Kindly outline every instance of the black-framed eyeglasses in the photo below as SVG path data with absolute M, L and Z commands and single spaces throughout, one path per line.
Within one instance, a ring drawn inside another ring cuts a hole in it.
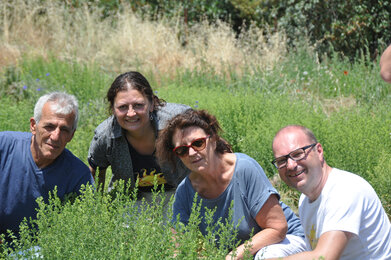
M 206 139 L 210 137 L 208 134 L 208 136 L 201 138 L 196 139 L 192 141 L 189 145 L 184 145 L 178 146 L 173 149 L 173 151 L 177 156 L 182 157 L 188 154 L 189 148 L 191 147 L 196 151 L 200 151 L 206 148 Z
M 299 161 L 305 158 L 306 156 L 305 150 L 309 148 L 313 149 L 312 148 L 318 143 L 314 143 L 297 149 L 293 151 L 286 155 L 275 158 L 272 162 L 273 165 L 278 169 L 280 169 L 286 167 L 288 159 L 289 158 L 290 158 L 295 161 Z

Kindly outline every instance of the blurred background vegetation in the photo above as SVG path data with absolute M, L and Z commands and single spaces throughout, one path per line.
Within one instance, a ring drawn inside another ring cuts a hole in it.
M 158 19 L 162 17 L 178 17 L 185 26 L 191 26 L 205 20 L 213 23 L 219 20 L 228 23 L 234 30 L 237 35 L 254 25 L 261 28 L 268 28 L 274 31 L 284 31 L 291 45 L 297 44 L 297 39 L 308 38 L 311 44 L 315 45 L 318 51 L 330 53 L 335 52 L 353 59 L 362 53 L 369 54 L 373 58 L 377 57 L 379 47 L 383 48 L 385 44 L 389 44 L 391 37 L 391 2 L 384 0 L 366 0 L 352 1 L 330 0 L 326 1 L 314 0 L 183 0 L 179 1 L 163 0 L 62 0 L 72 7 L 79 7 L 86 4 L 93 5 L 97 3 L 102 9 L 102 20 L 116 12 L 124 12 L 127 6 L 134 12 L 151 19 Z M 184 34 L 182 43 L 186 43 L 186 38 Z
M 296 210 L 299 194 L 284 185 L 270 162 L 272 158 L 271 143 L 276 130 L 288 124 L 302 124 L 312 129 L 324 147 L 326 159 L 331 166 L 353 172 L 365 178 L 376 190 L 389 216 L 391 216 L 391 87 L 379 77 L 379 57 L 391 39 L 391 4 L 387 1 L 353 1 L 279 0 L 209 0 L 180 1 L 76 0 L 2 0 L 0 6 L 0 130 L 29 131 L 29 121 L 37 98 L 48 91 L 61 90 L 74 94 L 79 100 L 80 122 L 74 138 L 67 147 L 86 163 L 88 149 L 94 130 L 108 115 L 108 105 L 104 97 L 111 83 L 118 74 L 131 70 L 138 70 L 147 77 L 158 96 L 169 102 L 176 102 L 208 110 L 217 116 L 224 130 L 223 136 L 232 144 L 235 151 L 245 153 L 257 160 L 281 194 L 283 201 Z M 106 223 L 104 210 L 91 215 L 98 223 Z M 106 232 L 109 246 L 118 243 L 114 233 Z M 76 234 L 81 232 L 77 220 L 72 228 Z M 54 249 L 67 244 L 59 240 Z M 82 241 L 73 237 L 66 237 L 70 241 Z M 86 230 L 86 237 L 93 239 Z

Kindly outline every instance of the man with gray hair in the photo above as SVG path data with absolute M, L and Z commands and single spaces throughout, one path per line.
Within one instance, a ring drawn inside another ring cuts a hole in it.
M 80 194 L 80 189 L 83 184 L 93 184 L 93 180 L 88 167 L 65 147 L 67 143 L 71 141 L 77 127 L 78 117 L 78 106 L 76 98 L 72 95 L 60 92 L 53 92 L 40 97 L 35 106 L 34 117 L 30 118 L 30 132 L 0 132 L 0 234 L 7 234 L 7 230 L 11 230 L 14 234 L 18 235 L 19 225 L 24 218 L 35 218 L 37 205 L 36 201 L 37 197 L 43 197 L 44 201 L 48 201 L 49 193 L 57 187 L 57 196 L 62 199 L 69 194 Z

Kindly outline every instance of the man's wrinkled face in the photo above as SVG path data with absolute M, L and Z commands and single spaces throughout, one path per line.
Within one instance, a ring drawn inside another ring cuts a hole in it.
M 33 117 L 30 120 L 30 129 L 33 135 L 31 147 L 34 160 L 38 166 L 41 165 L 47 166 L 57 158 L 62 152 L 68 142 L 70 142 L 74 134 L 73 126 L 75 117 L 74 113 L 66 115 L 55 113 L 53 107 L 54 103 L 49 101 L 43 106 L 41 118 L 37 125 Z

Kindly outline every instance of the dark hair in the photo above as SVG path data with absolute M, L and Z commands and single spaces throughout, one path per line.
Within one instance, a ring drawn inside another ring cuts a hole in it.
M 156 155 L 160 163 L 169 162 L 175 169 L 175 156 L 173 150 L 174 148 L 172 140 L 174 134 L 177 129 L 182 130 L 186 128 L 195 126 L 200 128 L 204 130 L 206 134 L 210 135 L 210 137 L 216 139 L 216 148 L 215 152 L 220 154 L 227 153 L 233 153 L 232 148 L 230 144 L 225 140 L 218 135 L 222 130 L 215 116 L 211 115 L 205 110 L 197 110 L 189 109 L 181 114 L 179 114 L 170 120 L 167 125 L 159 134 L 156 146 Z
M 114 100 L 118 92 L 130 89 L 135 89 L 139 91 L 144 96 L 154 105 L 153 110 L 155 111 L 166 104 L 166 103 L 163 99 L 159 99 L 156 95 L 154 95 L 153 91 L 149 83 L 145 77 L 141 73 L 134 71 L 130 71 L 119 75 L 113 82 L 107 93 L 107 99 L 109 103 L 109 109 L 111 112 L 114 105 Z

